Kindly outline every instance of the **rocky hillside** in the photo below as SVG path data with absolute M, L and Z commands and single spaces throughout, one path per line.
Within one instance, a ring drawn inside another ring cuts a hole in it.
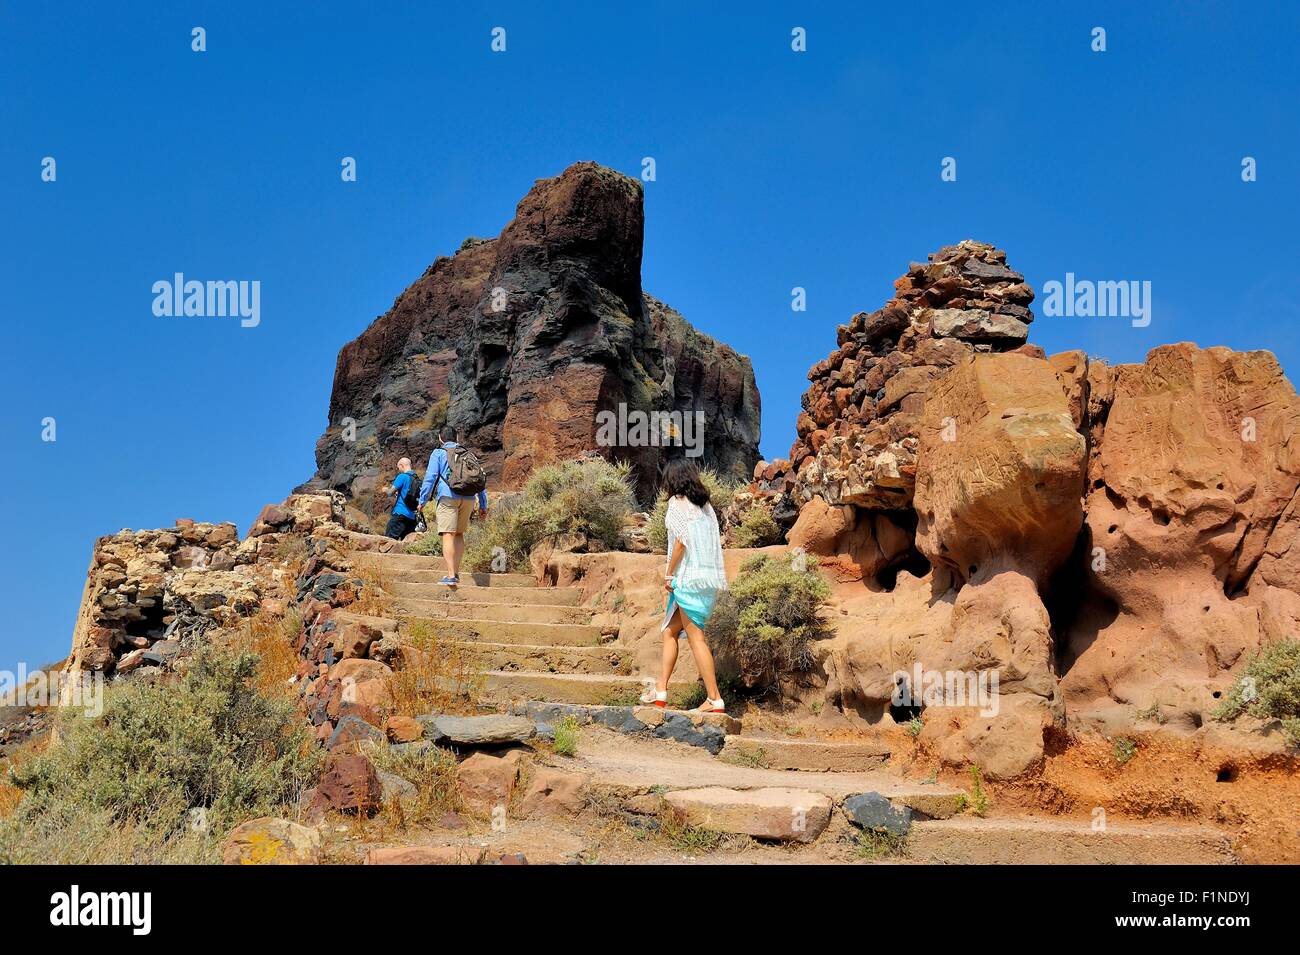
M 553 179 L 540 180 L 517 206 L 516 216 L 495 239 L 467 239 L 455 256 L 438 258 L 369 328 L 340 351 L 330 403 L 329 427 L 316 446 L 317 472 L 308 487 L 336 489 L 362 502 L 403 455 L 426 460 L 443 421 L 453 424 L 467 442 L 485 455 L 496 488 L 516 488 L 536 466 L 598 448 L 596 414 L 625 403 L 629 410 L 701 413 L 706 424 L 703 461 L 728 477 L 746 479 L 759 455 L 759 397 L 749 359 L 693 329 L 677 312 L 642 292 L 641 267 L 644 220 L 641 183 L 589 161 L 575 164 Z M 642 494 L 653 489 L 660 448 L 601 449 L 635 464 Z

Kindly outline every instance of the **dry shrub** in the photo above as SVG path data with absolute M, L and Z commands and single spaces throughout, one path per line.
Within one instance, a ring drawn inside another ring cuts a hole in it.
M 320 753 L 291 701 L 259 692 L 255 684 L 257 657 L 210 645 L 199 651 L 184 677 L 177 681 L 132 682 L 108 692 L 102 714 L 92 717 L 60 713 L 60 741 L 10 774 L 11 781 L 26 793 L 16 812 L 0 823 L 0 861 L 27 859 L 33 834 L 86 826 L 85 840 L 127 855 L 118 860 L 129 863 L 135 850 L 161 851 L 193 826 L 192 810 L 201 809 L 212 839 L 219 839 L 231 826 L 253 815 L 273 814 L 296 801 L 318 772 Z M 72 842 L 84 837 L 74 831 L 64 836 Z
M 1300 746 L 1300 640 L 1285 638 L 1276 642 L 1263 645 L 1248 662 L 1242 675 L 1237 679 L 1213 714 L 1214 720 L 1228 722 L 1244 714 L 1263 720 L 1279 720 L 1285 740 L 1293 746 Z
M 542 541 L 567 534 L 585 538 L 594 549 L 618 549 L 626 519 L 637 510 L 628 464 L 607 462 L 603 457 L 562 461 L 536 469 L 512 504 L 492 509 L 486 522 L 471 527 L 471 533 L 466 535 L 465 569 L 475 572 L 510 570 L 527 572 L 532 549 Z M 504 555 L 506 567 L 493 566 L 494 555 Z
M 470 652 L 456 642 L 456 630 L 438 633 L 438 622 L 416 618 L 408 624 L 404 642 L 407 648 L 400 663 L 387 678 L 393 714 L 415 716 L 433 712 L 446 713 L 471 709 L 484 690 L 485 678 Z

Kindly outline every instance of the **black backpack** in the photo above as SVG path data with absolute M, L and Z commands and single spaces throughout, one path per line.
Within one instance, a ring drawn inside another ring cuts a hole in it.
M 463 446 L 445 448 L 448 458 L 448 473 L 447 484 L 453 494 L 468 497 L 476 495 L 486 489 L 486 474 L 473 451 Z
M 419 476 L 413 471 L 405 472 L 410 479 L 404 493 L 402 502 L 405 507 L 413 513 L 418 513 L 418 502 L 420 489 L 422 482 Z

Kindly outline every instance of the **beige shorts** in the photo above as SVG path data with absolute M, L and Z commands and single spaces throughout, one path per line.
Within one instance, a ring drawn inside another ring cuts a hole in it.
M 476 501 L 472 498 L 460 499 L 440 497 L 436 505 L 436 528 L 438 533 L 443 534 L 447 533 L 464 534 L 468 529 L 472 513 L 476 508 Z

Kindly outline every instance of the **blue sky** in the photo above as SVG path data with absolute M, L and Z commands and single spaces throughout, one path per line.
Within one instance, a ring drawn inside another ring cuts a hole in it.
M 1293 374 L 1299 365 L 1296 253 L 1300 6 L 1280 3 L 1056 4 L 794 4 L 332 3 L 290 3 L 75 4 L 6 4 L 0 11 L 0 256 L 5 338 L 0 414 L 5 436 L 0 572 L 9 592 L 0 629 L 0 667 L 47 662 L 66 653 L 94 536 L 122 529 L 170 525 L 178 516 L 249 524 L 264 502 L 277 501 L 313 472 L 313 445 L 324 426 L 336 354 L 433 261 L 471 235 L 496 235 L 533 181 L 589 158 L 638 176 L 643 156 L 655 157 L 658 181 L 647 184 L 644 287 L 752 359 L 763 399 L 763 453 L 787 452 L 807 368 L 834 348 L 835 325 L 883 303 L 908 262 L 967 236 L 999 245 L 1035 288 L 1070 271 L 1083 278 L 1152 282 L 1152 323 L 1038 316 L 1030 337 L 1049 351 L 1078 347 L 1113 361 L 1139 361 L 1153 345 L 1179 340 L 1272 350 Z M 151 284 L 178 271 L 200 278 L 261 280 L 261 324 L 153 316 Z M 341 157 L 357 157 L 358 182 L 340 181 Z M 792 287 L 807 288 L 808 312 L 790 311 Z M 1259 181 L 1242 183 L 1242 157 L 1256 157 Z M 207 52 L 191 51 L 192 27 L 207 29 Z M 490 51 L 494 26 L 506 27 L 507 52 Z M 1107 52 L 1090 51 L 1094 26 L 1107 29 Z M 957 158 L 957 181 L 939 179 L 944 156 Z M 807 52 L 790 50 L 794 26 L 807 29 Z M 56 158 L 57 181 L 40 181 L 44 156 Z M 57 419 L 57 442 L 40 440 L 44 417 Z

